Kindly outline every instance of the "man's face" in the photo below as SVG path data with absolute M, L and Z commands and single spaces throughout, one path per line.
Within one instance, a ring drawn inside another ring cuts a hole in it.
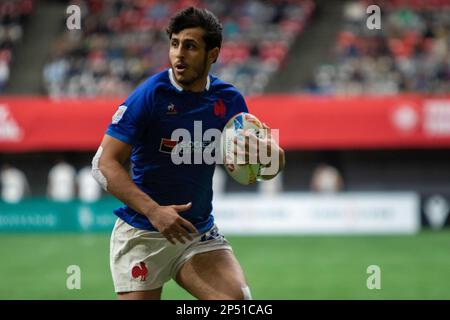
M 205 81 L 208 73 L 211 62 L 208 62 L 208 57 L 205 48 L 206 45 L 203 39 L 203 29 L 198 27 L 185 29 L 176 34 L 172 34 L 170 42 L 169 58 L 175 79 L 178 83 L 182 85 L 184 89 L 191 90 L 196 88 Z

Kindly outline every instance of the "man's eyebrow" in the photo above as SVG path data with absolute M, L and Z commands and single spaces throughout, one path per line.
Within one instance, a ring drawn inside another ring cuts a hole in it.
M 193 42 L 197 44 L 200 44 L 194 39 L 185 39 L 184 42 Z
M 197 41 L 197 40 L 189 38 L 187 39 L 185 39 L 181 42 L 187 43 L 191 42 L 196 44 L 199 45 L 201 44 Z M 172 36 L 171 41 L 176 40 L 176 41 L 180 41 L 180 39 L 175 37 L 173 37 Z

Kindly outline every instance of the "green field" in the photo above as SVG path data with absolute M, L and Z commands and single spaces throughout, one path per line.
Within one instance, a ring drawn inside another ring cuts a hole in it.
M 270 237 L 228 237 L 244 269 L 255 299 L 450 299 L 450 230 L 436 232 L 424 231 L 414 236 L 314 236 Z M 109 234 L 103 234 L 1 234 L 0 239 L 0 299 L 115 299 L 109 268 Z M 81 267 L 81 290 L 70 290 L 66 289 L 67 267 L 74 264 Z M 378 265 L 381 269 L 381 289 L 369 290 L 365 284 L 369 276 L 366 272 L 368 265 Z M 163 290 L 163 299 L 191 299 L 190 295 L 171 281 Z

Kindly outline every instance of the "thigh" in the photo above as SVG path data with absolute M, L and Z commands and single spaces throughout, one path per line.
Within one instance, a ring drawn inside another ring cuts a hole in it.
M 178 251 L 182 251 L 183 247 L 171 245 L 161 234 L 135 228 L 120 220 L 114 229 L 111 237 L 110 256 L 110 265 L 115 291 L 119 296 L 119 298 L 127 296 L 139 297 L 143 296 L 158 297 L 163 286 L 171 277 L 171 262 L 178 255 Z
M 179 270 L 176 277 L 176 282 L 195 297 L 199 299 L 222 299 L 226 300 L 237 299 L 244 299 L 248 298 L 248 290 L 243 271 L 232 251 L 224 249 L 211 251 L 196 254 L 186 261 Z
M 142 291 L 125 292 L 119 293 L 117 294 L 117 298 L 120 300 L 160 300 L 161 298 L 162 288 L 156 288 L 158 289 Z

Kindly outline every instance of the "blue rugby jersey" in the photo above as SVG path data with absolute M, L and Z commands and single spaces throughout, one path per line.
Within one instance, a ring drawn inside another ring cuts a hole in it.
M 212 211 L 212 180 L 215 164 L 193 164 L 193 156 L 191 164 L 174 164 L 171 157 L 171 151 L 180 142 L 171 140 L 172 132 L 179 128 L 187 129 L 194 142 L 194 121 L 201 121 L 202 133 L 211 128 L 222 130 L 229 119 L 237 113 L 248 111 L 244 98 L 236 88 L 211 75 L 208 76 L 206 88 L 203 92 L 193 92 L 185 91 L 174 81 L 171 69 L 167 69 L 149 78 L 132 93 L 118 109 L 105 133 L 132 146 L 131 162 L 132 166 L 132 179 L 137 186 L 160 205 L 177 205 L 192 202 L 192 208 L 179 214 L 192 223 L 202 233 L 210 229 L 214 223 Z M 135 227 L 152 231 L 157 231 L 147 218 L 125 205 L 115 210 L 115 214 L 129 224 Z M 203 148 L 210 141 L 203 141 Z

